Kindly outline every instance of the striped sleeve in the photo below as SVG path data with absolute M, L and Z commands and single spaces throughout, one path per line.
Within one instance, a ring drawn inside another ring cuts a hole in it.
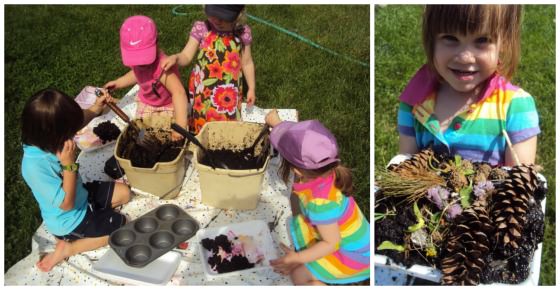
M 397 120 L 399 134 L 400 133 L 409 136 L 414 137 L 416 136 L 414 128 L 414 117 L 412 114 L 412 106 L 409 105 L 401 101 L 399 106 L 398 113 L 398 122 Z
M 331 200 L 320 198 L 316 198 L 307 203 L 307 209 L 308 217 L 311 223 L 316 225 L 329 224 L 335 223 L 340 219 L 342 212 L 342 204 Z
M 512 97 L 512 99 L 507 112 L 506 127 L 507 131 L 512 143 L 515 144 L 526 140 L 540 133 L 541 131 L 539 125 L 539 117 L 533 97 L 521 89 Z

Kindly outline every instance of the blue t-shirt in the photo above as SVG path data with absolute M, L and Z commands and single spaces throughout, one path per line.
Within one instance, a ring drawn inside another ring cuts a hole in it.
M 21 169 L 23 178 L 32 191 L 35 198 L 38 202 L 42 217 L 48 230 L 54 235 L 61 236 L 71 233 L 82 221 L 86 213 L 88 192 L 83 185 L 80 175 L 77 175 L 75 204 L 74 208 L 68 211 L 63 211 L 60 206 L 64 199 L 65 195 L 62 185 L 62 170 L 61 165 L 58 159 L 54 154 L 46 152 L 35 146 L 23 145 L 24 152 Z

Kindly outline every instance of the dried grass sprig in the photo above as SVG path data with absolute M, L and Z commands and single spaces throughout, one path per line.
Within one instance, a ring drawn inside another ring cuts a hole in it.
M 445 186 L 446 182 L 444 178 L 432 171 L 425 171 L 413 172 L 405 171 L 397 173 L 383 169 L 376 172 L 376 183 L 379 188 L 381 193 L 386 196 L 401 197 L 406 197 L 406 202 L 410 204 L 417 201 L 424 196 L 429 188 L 439 185 L 440 186 Z

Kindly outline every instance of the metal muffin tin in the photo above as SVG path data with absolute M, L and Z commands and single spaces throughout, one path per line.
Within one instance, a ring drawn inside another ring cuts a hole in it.
M 199 228 L 197 221 L 179 207 L 172 204 L 162 205 L 118 229 L 111 234 L 109 240 L 109 245 L 126 264 L 133 267 L 143 267 L 174 248 L 179 244 L 189 239 L 195 235 Z

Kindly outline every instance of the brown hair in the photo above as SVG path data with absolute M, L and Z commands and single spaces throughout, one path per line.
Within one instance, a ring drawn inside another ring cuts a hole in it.
M 27 145 L 37 146 L 44 151 L 55 154 L 62 149 L 65 141 L 73 137 L 78 130 L 83 127 L 84 117 L 82 109 L 79 106 L 72 98 L 60 91 L 55 89 L 44 89 L 34 94 L 27 102 L 23 110 L 21 117 L 22 125 L 21 130 L 22 138 L 22 142 Z
M 426 5 L 423 18 L 423 45 L 427 58 L 427 62 L 432 71 L 436 72 L 434 64 L 434 46 L 437 35 L 441 33 L 459 33 L 463 34 L 480 33 L 487 33 L 493 39 L 499 41 L 500 54 L 499 57 L 498 73 L 509 80 L 514 76 L 519 60 L 520 55 L 521 5 Z
M 348 196 L 352 194 L 353 192 L 352 174 L 350 169 L 340 164 L 340 162 L 335 162 L 318 169 L 311 170 L 298 168 L 307 178 L 313 179 L 324 175 L 329 172 L 334 171 L 335 173 L 335 186 L 340 189 L 342 193 Z M 296 168 L 291 163 L 284 158 L 282 158 L 282 162 L 279 170 L 279 174 L 283 181 L 287 184 L 289 178 L 290 172 L 292 168 Z

